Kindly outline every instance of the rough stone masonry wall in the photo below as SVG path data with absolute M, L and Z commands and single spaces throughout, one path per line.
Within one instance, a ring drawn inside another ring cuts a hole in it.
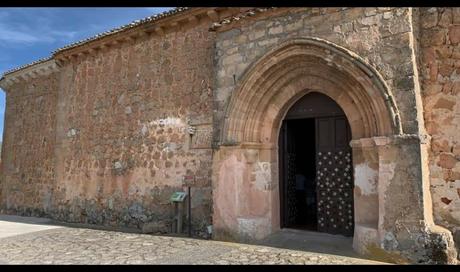
M 414 65 L 411 20 L 411 10 L 406 8 L 291 8 L 286 10 L 281 9 L 261 15 L 251 20 L 245 20 L 219 32 L 217 36 L 216 48 L 217 64 L 217 74 L 215 98 L 217 107 L 214 120 L 215 124 L 215 142 L 220 140 L 223 117 L 227 106 L 239 80 L 251 68 L 251 64 L 255 62 L 273 47 L 284 41 L 295 38 L 310 37 L 321 38 L 346 48 L 363 58 L 381 74 L 392 92 L 401 115 L 401 119 L 404 133 L 415 134 L 419 133 L 419 121 L 421 117 L 417 110 L 416 89 L 414 75 Z M 363 165 L 371 176 L 374 171 L 378 171 L 378 166 L 366 161 Z M 407 195 L 403 194 L 398 188 L 395 192 L 388 192 L 391 197 L 407 199 Z M 414 210 L 412 206 L 395 205 L 394 209 Z M 406 181 L 411 175 L 410 171 L 405 171 L 400 174 Z M 419 173 L 415 173 L 416 179 L 420 180 Z M 416 157 L 420 155 L 416 151 L 412 156 Z
M 412 25 L 413 16 L 411 8 L 300 8 L 270 12 L 250 20 L 242 20 L 225 29 L 221 29 L 217 36 L 216 48 L 217 64 L 216 71 L 217 75 L 215 96 L 216 101 L 215 128 L 216 132 L 214 140 L 220 142 L 222 120 L 229 101 L 243 75 L 251 68 L 251 64 L 261 57 L 273 47 L 282 42 L 292 38 L 311 37 L 321 38 L 349 49 L 361 57 L 380 73 L 394 96 L 401 118 L 403 134 L 416 134 L 423 133 L 423 117 L 420 109 L 421 105 L 415 61 L 414 32 Z M 379 214 L 387 224 L 383 228 L 389 236 L 385 235 L 383 247 L 389 250 L 401 250 L 407 255 L 413 254 L 414 259 L 425 261 L 442 258 L 437 257 L 431 247 L 438 248 L 437 242 L 427 239 L 427 243 L 433 242 L 433 246 L 427 245 L 419 245 L 414 235 L 422 236 L 419 223 L 423 224 L 424 217 L 419 215 L 423 212 L 421 197 L 423 167 L 421 157 L 421 149 L 419 139 L 413 142 L 405 141 L 392 147 L 400 150 L 393 154 L 398 170 L 391 178 L 391 183 L 381 195 L 385 202 L 385 214 Z M 411 229 L 404 229 L 395 223 L 410 224 Z M 405 190 L 400 188 L 410 188 L 411 197 Z M 426 246 L 427 250 L 419 250 Z
M 218 33 L 216 47 L 216 52 L 218 60 L 217 67 L 216 97 L 218 109 L 214 122 L 219 124 L 235 84 L 239 80 L 251 63 L 258 59 L 272 47 L 281 42 L 290 38 L 310 36 L 321 38 L 342 46 L 354 52 L 364 59 L 379 71 L 393 93 L 401 114 L 403 129 L 405 133 L 418 133 L 418 118 L 416 108 L 413 63 L 413 49 L 410 43 L 411 31 L 410 9 L 406 8 L 298 8 L 290 9 L 288 13 L 275 14 L 250 20 L 244 20 L 240 26 Z M 219 133 L 217 130 L 214 139 L 218 140 Z
M 457 248 L 460 242 L 459 232 L 460 222 L 460 8 L 422 8 L 420 12 L 420 23 L 421 75 L 424 115 L 427 133 L 431 135 L 431 149 L 429 155 L 429 160 L 431 180 L 431 188 L 435 222 L 450 229 L 456 237 Z
M 30 81 L 15 84 L 13 92 L 7 92 L 4 131 L 1 177 L 0 185 L 2 193 L 0 200 L 0 210 L 4 212 L 23 215 L 41 216 L 48 212 L 51 206 L 52 189 L 55 175 L 54 166 L 54 157 L 56 110 L 57 86 L 56 73 L 43 77 L 39 77 Z
M 210 140 L 212 117 L 212 96 L 210 85 L 212 75 L 213 34 L 208 32 L 208 22 L 196 27 L 166 33 L 162 36 L 155 35 L 130 43 L 124 43 L 111 47 L 107 50 L 71 63 L 61 68 L 57 128 L 56 167 L 56 181 L 52 216 L 63 221 L 83 222 L 108 225 L 142 228 L 146 231 L 170 231 L 170 225 L 173 214 L 173 207 L 169 201 L 172 192 L 182 190 L 182 178 L 185 174 L 197 176 L 197 185 L 192 190 L 192 213 L 195 230 L 203 230 L 210 222 L 212 204 L 211 199 L 210 176 L 212 156 Z M 189 123 L 196 126 L 197 131 L 191 140 L 187 130 Z

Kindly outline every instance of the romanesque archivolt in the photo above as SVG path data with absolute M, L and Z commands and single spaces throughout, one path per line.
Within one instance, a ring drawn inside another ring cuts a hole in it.
M 344 108 L 345 113 L 349 116 L 353 115 L 351 119 L 354 138 L 402 134 L 402 129 L 399 114 L 394 98 L 385 82 L 376 70 L 353 52 L 320 38 L 298 38 L 286 41 L 272 49 L 248 68 L 237 86 L 228 105 L 222 132 L 222 143 L 231 142 L 263 142 L 272 141 L 277 128 L 277 123 L 286 109 L 306 93 L 313 90 L 322 92 L 331 97 Z M 266 127 L 269 122 L 275 122 L 272 127 Z M 274 131 L 271 135 L 267 130 Z

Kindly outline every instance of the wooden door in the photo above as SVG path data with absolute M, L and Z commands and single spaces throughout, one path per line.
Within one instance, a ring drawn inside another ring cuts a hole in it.
M 281 127 L 280 148 L 282 149 L 280 159 L 282 163 L 281 177 L 283 181 L 282 184 L 281 201 L 282 205 L 281 210 L 281 226 L 286 227 L 291 226 L 295 223 L 298 211 L 298 208 L 296 204 L 296 182 L 295 178 L 296 170 L 296 153 L 295 142 L 293 139 L 294 135 L 290 126 L 289 126 L 287 121 L 283 121 L 282 128 Z
M 353 236 L 354 224 L 353 187 L 351 148 L 349 145 L 351 138 L 351 134 L 348 122 L 345 116 L 335 116 L 333 117 L 326 117 L 316 118 L 316 171 L 318 231 L 349 236 Z

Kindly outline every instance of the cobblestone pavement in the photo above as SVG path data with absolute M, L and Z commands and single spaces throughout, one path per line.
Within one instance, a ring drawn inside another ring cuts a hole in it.
M 57 229 L 44 230 L 0 239 L 0 264 L 380 264 L 379 262 L 342 256 L 315 253 L 261 246 L 177 237 L 148 235 L 79 228 L 62 227 Z

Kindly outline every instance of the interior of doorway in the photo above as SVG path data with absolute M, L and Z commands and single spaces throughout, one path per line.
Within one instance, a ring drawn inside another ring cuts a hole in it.
M 338 104 L 329 97 L 320 93 L 313 92 L 307 94 L 295 103 L 287 113 L 282 123 L 279 140 L 279 150 L 281 217 L 281 228 L 303 229 L 312 231 L 353 236 L 354 224 L 353 173 L 351 149 L 349 145 L 351 138 L 351 130 L 347 119 L 343 111 Z
M 315 156 L 316 152 L 315 139 L 315 118 L 305 118 L 301 119 L 287 120 L 285 121 L 289 131 L 291 144 L 295 149 L 296 156 L 295 165 L 295 177 L 296 181 L 295 192 L 295 202 L 297 213 L 294 222 L 285 225 L 284 227 L 291 228 L 315 231 L 317 230 L 317 208 L 316 175 Z

